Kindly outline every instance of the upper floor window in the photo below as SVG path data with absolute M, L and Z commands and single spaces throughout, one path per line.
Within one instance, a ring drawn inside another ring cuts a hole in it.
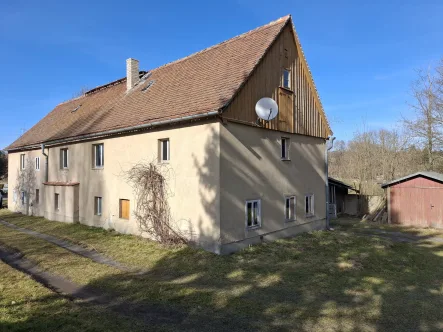
M 291 71 L 288 69 L 284 69 L 283 72 L 283 87 L 289 89 L 291 89 Z
M 104 167 L 104 145 L 103 143 L 101 144 L 97 144 L 93 145 L 94 160 L 94 164 L 93 164 L 95 168 L 100 168 Z
M 20 154 L 20 169 L 23 170 L 25 169 L 25 154 Z
M 289 153 L 290 139 L 288 138 L 282 137 L 281 140 L 281 159 L 284 160 L 289 160 Z
M 64 149 L 60 149 L 60 168 L 63 169 L 67 169 L 68 167 L 68 149 L 66 148 L 62 148 Z
M 248 200 L 245 205 L 246 221 L 246 227 L 249 228 L 260 227 L 261 225 L 261 204 L 260 200 Z
M 36 157 L 35 160 L 35 170 L 38 170 L 36 171 L 40 170 L 40 157 Z
M 305 212 L 306 216 L 313 216 L 314 214 L 314 195 L 312 194 L 309 194 L 305 195 Z
M 159 140 L 159 157 L 160 162 L 168 162 L 170 159 L 170 144 L 169 139 L 163 139 Z

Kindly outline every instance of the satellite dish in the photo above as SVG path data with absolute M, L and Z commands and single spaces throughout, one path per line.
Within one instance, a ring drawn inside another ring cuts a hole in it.
M 267 121 L 269 121 L 273 119 L 277 116 L 278 112 L 278 106 L 274 99 L 268 97 L 264 97 L 259 100 L 256 104 L 255 109 L 256 113 L 260 119 Z

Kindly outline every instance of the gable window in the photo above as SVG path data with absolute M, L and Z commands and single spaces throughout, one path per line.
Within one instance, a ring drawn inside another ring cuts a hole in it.
M 159 140 L 159 158 L 160 162 L 168 162 L 170 159 L 170 144 L 169 139 L 163 139 Z
M 94 163 L 95 164 L 93 164 L 95 168 L 100 168 L 104 167 L 104 144 L 95 144 L 94 146 L 93 144 Z
M 98 216 L 101 216 L 102 214 L 102 197 L 95 197 L 94 200 L 94 214 Z
M 20 154 L 20 169 L 23 170 L 25 169 L 25 154 Z
M 54 198 L 54 202 L 55 210 L 59 210 L 59 194 L 57 193 L 55 193 Z
M 130 201 L 126 199 L 120 199 L 120 202 L 119 207 L 120 205 L 119 214 L 119 218 L 124 219 L 129 219 L 130 211 Z
M 288 69 L 284 69 L 283 72 L 283 87 L 289 89 L 291 89 L 291 71 Z
M 284 160 L 289 160 L 289 153 L 290 139 L 288 138 L 282 137 L 281 140 L 281 159 Z
M 312 194 L 309 194 L 305 195 L 305 212 L 306 216 L 313 216 L 314 214 L 314 195 Z
M 247 228 L 251 228 L 260 227 L 261 225 L 261 204 L 260 200 L 247 200 L 245 206 L 246 222 L 246 226 Z
M 40 157 L 36 157 L 35 160 L 35 170 L 39 171 L 40 169 Z
M 296 219 L 296 197 L 294 196 L 289 196 L 285 197 L 285 220 L 288 221 L 295 221 Z
M 40 197 L 39 193 L 39 189 L 36 189 L 35 194 L 35 203 L 38 204 L 39 204 L 39 195 Z

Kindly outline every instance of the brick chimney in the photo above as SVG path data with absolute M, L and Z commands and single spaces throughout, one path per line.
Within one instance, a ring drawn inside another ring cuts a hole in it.
M 127 91 L 129 91 L 139 80 L 139 61 L 135 59 L 130 58 L 126 60 L 126 64 L 127 84 Z

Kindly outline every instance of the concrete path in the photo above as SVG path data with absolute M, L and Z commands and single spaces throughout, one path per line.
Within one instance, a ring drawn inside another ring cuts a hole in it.
M 0 260 L 12 267 L 30 276 L 36 281 L 53 291 L 72 300 L 72 299 L 81 300 L 85 304 L 99 305 L 116 313 L 139 319 L 148 324 L 167 324 L 171 323 L 175 324 L 179 324 L 186 318 L 186 314 L 177 311 L 141 303 L 129 303 L 120 299 L 118 296 L 108 294 L 90 287 L 86 287 L 80 286 L 65 278 L 42 270 L 33 262 L 23 257 L 23 255 L 20 251 L 6 247 L 0 243 Z
M 41 233 L 28 229 L 19 227 L 15 225 L 0 219 L 0 224 L 31 236 L 44 240 L 67 250 L 75 254 L 88 258 L 97 263 L 103 264 L 126 272 L 133 272 L 133 269 L 130 268 L 121 263 L 114 260 L 101 254 L 94 250 L 87 249 L 79 245 L 74 244 L 70 242 L 47 234 Z

